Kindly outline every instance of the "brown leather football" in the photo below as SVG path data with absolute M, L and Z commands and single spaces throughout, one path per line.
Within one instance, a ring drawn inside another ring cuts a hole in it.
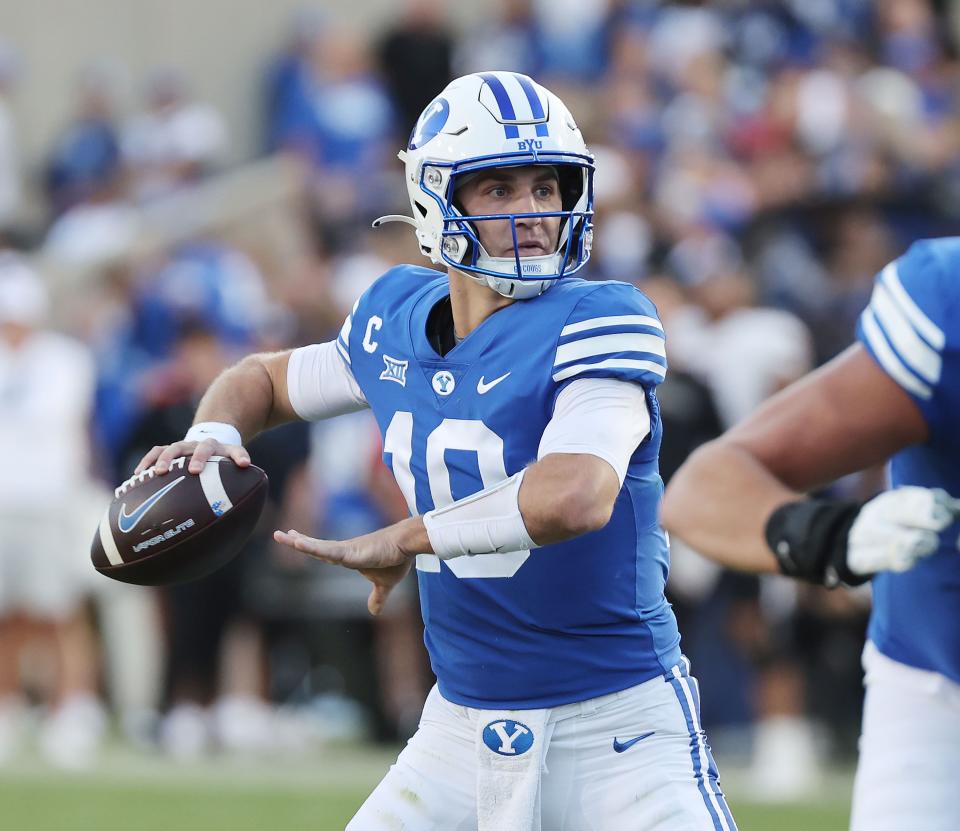
M 105 512 L 91 546 L 91 560 L 100 573 L 120 581 L 142 585 L 165 585 L 197 579 L 223 566 L 239 552 L 257 524 L 267 496 L 267 477 L 263 470 L 253 465 L 242 469 L 227 457 L 215 456 L 209 460 L 200 474 L 192 474 L 187 471 L 188 456 L 174 459 L 167 474 L 158 475 L 152 467 L 126 481 L 115 490 L 114 498 Z

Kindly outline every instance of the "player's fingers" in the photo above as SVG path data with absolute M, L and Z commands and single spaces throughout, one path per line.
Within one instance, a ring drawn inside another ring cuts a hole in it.
M 189 455 L 193 452 L 196 442 L 190 442 L 180 441 L 165 447 L 157 458 L 155 465 L 155 469 L 158 474 L 164 474 L 169 471 L 171 462 L 176 458 Z
M 218 453 L 221 447 L 215 439 L 209 438 L 197 443 L 193 451 L 188 467 L 189 473 L 198 474 L 202 472 L 205 465 L 210 458 Z
M 946 491 L 942 489 L 934 489 L 936 503 L 949 513 L 949 524 L 960 520 L 960 500 L 953 497 Z
M 883 493 L 866 503 L 858 516 L 851 533 L 877 539 L 882 542 L 896 528 L 939 532 L 958 520 L 954 499 L 941 489 L 931 489 L 915 486 L 902 486 Z
M 378 585 L 374 585 L 368 598 L 368 610 L 372 616 L 379 616 L 383 610 L 390 590 L 386 587 Z
M 249 454 L 243 446 L 239 445 L 223 445 L 224 454 L 228 456 L 239 467 L 245 467 L 249 466 L 251 462 Z
M 165 448 L 165 446 L 155 446 L 145 454 L 136 467 L 134 471 L 134 475 L 138 475 L 155 463 Z
M 274 531 L 274 539 L 278 542 L 320 560 L 333 564 L 341 564 L 343 559 L 343 546 L 336 541 L 320 540 L 302 534 L 291 528 L 288 532 Z

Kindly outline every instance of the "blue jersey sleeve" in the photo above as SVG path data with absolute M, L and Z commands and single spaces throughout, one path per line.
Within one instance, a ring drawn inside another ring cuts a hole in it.
M 663 381 L 666 371 L 666 361 L 664 332 L 653 303 L 635 287 L 625 283 L 609 282 L 590 287 L 573 308 L 560 332 L 554 356 L 552 378 L 561 388 L 574 380 L 584 378 L 605 378 L 634 382 L 650 390 Z
M 871 301 L 860 317 L 857 336 L 884 371 L 906 391 L 916 403 L 933 432 L 952 420 L 953 405 L 960 396 L 960 325 L 956 324 L 957 302 L 960 297 L 960 238 L 917 241 L 902 257 L 886 266 L 876 279 Z

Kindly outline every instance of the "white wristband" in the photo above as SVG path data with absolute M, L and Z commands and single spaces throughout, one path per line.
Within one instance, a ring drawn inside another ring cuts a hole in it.
M 427 512 L 422 518 L 434 552 L 440 559 L 448 559 L 465 555 L 492 554 L 531 549 L 538 547 L 527 532 L 519 507 L 518 496 L 524 473 L 523 470 L 493 487 L 484 490 L 439 509 Z
M 219 422 L 201 422 L 193 425 L 184 436 L 184 441 L 201 441 L 212 438 L 222 445 L 242 445 L 242 437 L 235 425 Z

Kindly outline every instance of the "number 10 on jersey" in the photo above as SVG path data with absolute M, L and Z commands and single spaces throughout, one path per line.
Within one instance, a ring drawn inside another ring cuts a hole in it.
M 427 436 L 425 465 L 431 498 L 435 508 L 445 507 L 454 501 L 449 470 L 445 458 L 446 450 L 460 450 L 476 453 L 483 488 L 492 487 L 507 478 L 503 450 L 503 439 L 480 420 L 451 419 L 447 417 Z M 393 473 L 412 514 L 418 514 L 415 490 L 415 478 L 411 469 L 412 443 L 414 420 L 412 412 L 396 411 L 384 435 L 384 453 L 390 454 Z M 530 551 L 515 551 L 454 558 L 445 562 L 458 578 L 511 578 L 530 556 Z M 441 571 L 440 560 L 432 555 L 418 555 L 416 569 L 427 572 Z

